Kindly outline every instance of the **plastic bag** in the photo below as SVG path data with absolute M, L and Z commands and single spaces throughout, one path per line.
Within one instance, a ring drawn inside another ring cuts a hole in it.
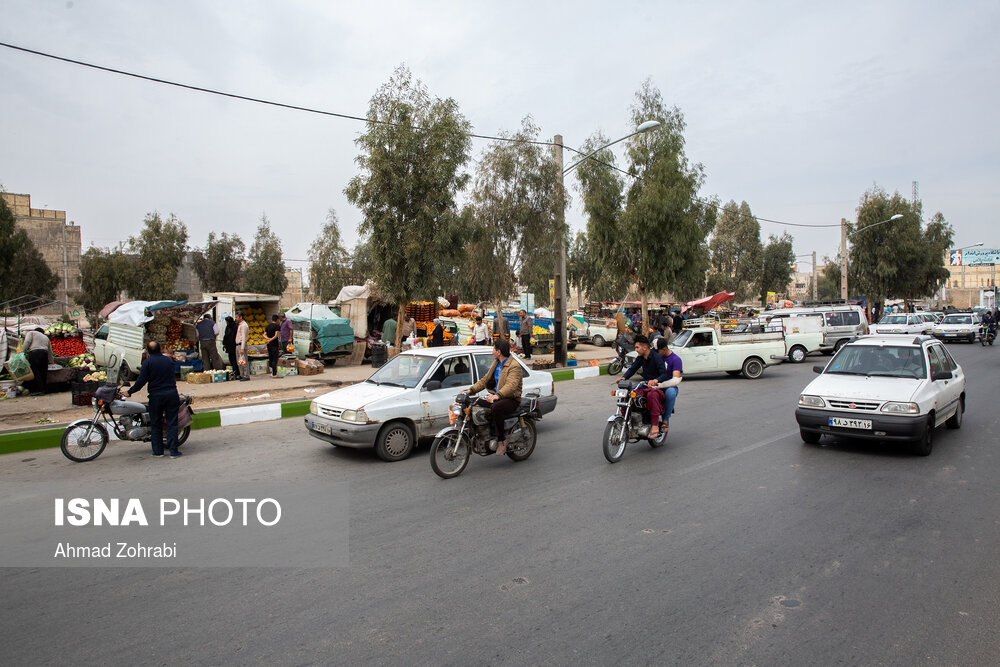
M 31 367 L 26 356 L 23 352 L 18 351 L 18 352 L 11 356 L 7 366 L 12 376 L 16 379 L 21 379 L 22 377 L 32 373 Z

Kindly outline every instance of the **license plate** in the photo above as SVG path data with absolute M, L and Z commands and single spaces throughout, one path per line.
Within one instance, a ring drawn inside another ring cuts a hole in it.
M 325 424 L 317 422 L 313 422 L 312 427 L 314 431 L 329 435 L 332 431 L 331 427 Z
M 829 426 L 849 428 L 864 430 L 872 430 L 872 421 L 870 420 L 835 417 L 829 417 Z
M 949 333 L 944 335 L 947 337 L 955 337 L 959 334 L 951 333 Z

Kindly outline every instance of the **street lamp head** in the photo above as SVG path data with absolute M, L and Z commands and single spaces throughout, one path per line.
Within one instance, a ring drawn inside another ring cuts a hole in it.
M 984 245 L 984 242 L 978 242 L 970 246 L 968 247 L 980 247 Z
M 661 125 L 660 121 L 654 120 L 648 120 L 639 125 L 637 129 L 637 133 L 645 132 L 660 126 Z
M 892 216 L 891 216 L 890 220 L 895 220 L 900 219 L 904 217 L 902 214 L 896 214 Z

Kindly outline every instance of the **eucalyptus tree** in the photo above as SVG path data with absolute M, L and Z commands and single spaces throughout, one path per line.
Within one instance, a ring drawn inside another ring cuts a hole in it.
M 282 244 L 278 236 L 272 231 L 270 223 L 266 215 L 262 216 L 248 254 L 245 283 L 246 289 L 250 292 L 275 295 L 282 295 L 287 286 L 286 269 L 283 258 Z
M 230 235 L 224 232 L 218 235 L 210 231 L 205 247 L 194 252 L 193 263 L 194 270 L 206 292 L 242 291 L 243 282 L 246 247 L 244 242 L 237 233 Z
M 708 279 L 708 292 L 713 293 L 724 290 L 735 292 L 736 302 L 742 302 L 757 295 L 763 259 L 763 246 L 760 236 L 760 225 L 745 200 L 738 206 L 735 201 L 731 201 L 721 209 L 709 247 L 711 252 L 712 271 Z
M 145 215 L 143 228 L 137 236 L 130 237 L 128 242 L 129 258 L 129 268 L 124 271 L 123 284 L 130 297 L 137 300 L 161 300 L 171 298 L 174 294 L 174 286 L 178 269 L 183 262 L 187 247 L 188 234 L 185 224 L 172 213 L 166 220 L 162 218 L 158 212 L 152 212 Z
M 335 298 L 346 283 L 350 267 L 350 257 L 343 244 L 335 209 L 328 209 L 326 221 L 319 234 L 314 240 L 308 252 L 308 258 L 310 262 L 309 275 L 310 291 L 319 302 L 326 302 Z

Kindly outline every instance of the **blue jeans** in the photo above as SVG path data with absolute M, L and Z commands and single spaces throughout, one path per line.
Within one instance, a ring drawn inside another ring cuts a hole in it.
M 673 411 L 678 394 L 678 387 L 669 387 L 664 389 L 663 389 L 665 398 L 664 403 L 664 408 L 663 417 L 664 421 L 668 422 Z
M 178 414 L 180 402 L 177 390 L 149 395 L 149 408 L 151 435 L 152 453 L 161 456 L 164 452 L 163 429 L 164 419 L 166 420 L 166 446 L 172 454 L 178 452 Z

